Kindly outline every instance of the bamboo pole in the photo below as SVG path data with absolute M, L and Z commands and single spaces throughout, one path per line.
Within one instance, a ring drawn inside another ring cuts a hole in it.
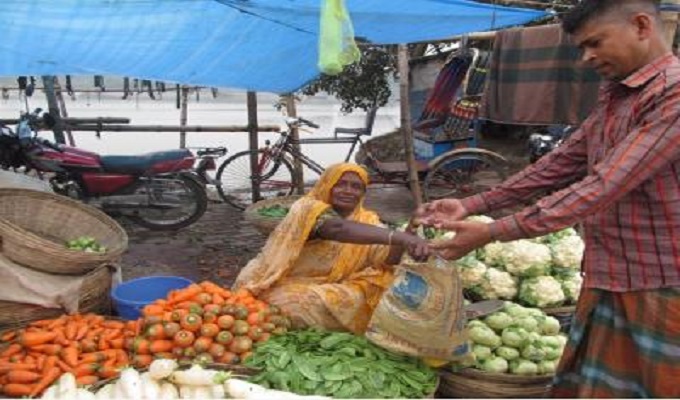
M 293 160 L 295 177 L 294 178 L 294 182 L 296 182 L 296 190 L 298 194 L 304 194 L 304 179 L 302 163 L 299 158 L 295 157 Z M 294 118 L 297 117 L 297 113 L 294 96 L 293 94 L 288 94 L 284 96 L 285 100 L 287 113 L 288 117 Z M 293 140 L 293 147 L 298 151 L 300 151 L 299 136 L 299 130 L 295 126 L 291 131 L 291 136 Z
M 401 122 L 401 130 L 403 137 L 405 149 L 406 160 L 408 168 L 408 178 L 409 184 L 416 206 L 422 205 L 422 196 L 418 178 L 414 152 L 414 142 L 413 133 L 411 127 L 411 122 L 409 98 L 409 57 L 407 45 L 401 44 L 398 49 L 398 64 L 400 80 L 400 100 Z
M 42 76 L 43 84 L 48 105 L 48 112 L 55 119 L 55 124 L 52 129 L 54 134 L 55 142 L 63 144 L 66 143 L 63 130 L 63 124 L 61 120 L 59 109 L 55 92 L 55 77 L 50 75 Z
M 186 86 L 182 86 L 181 92 L 182 94 L 181 99 L 180 122 L 180 148 L 186 148 L 186 136 L 187 132 L 185 129 L 187 125 L 188 113 L 188 100 L 189 88 Z
M 247 98 L 248 124 L 249 140 L 250 158 L 251 176 L 256 176 L 256 172 L 258 168 L 258 147 L 259 149 L 258 136 L 257 99 L 257 92 L 247 91 Z M 260 182 L 251 178 L 252 201 L 254 203 L 260 199 Z
M 194 126 L 188 125 L 184 127 L 179 126 L 157 125 L 83 125 L 77 124 L 68 126 L 75 131 L 99 131 L 122 132 L 171 132 L 175 133 L 183 131 L 190 132 L 220 132 L 235 133 L 250 132 L 250 126 Z M 280 126 L 267 125 L 257 127 L 257 131 L 262 132 L 280 132 Z

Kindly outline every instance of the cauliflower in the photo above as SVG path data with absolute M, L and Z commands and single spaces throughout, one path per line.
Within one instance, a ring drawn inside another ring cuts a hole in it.
M 538 374 L 538 365 L 528 360 L 522 359 L 517 359 L 509 362 L 509 369 L 512 374 L 521 375 L 534 375 Z
M 508 273 L 495 268 L 487 267 L 487 270 L 484 276 L 484 279 L 481 284 L 473 288 L 474 292 L 484 299 L 513 299 L 517 294 L 518 290 L 516 280 Z
M 474 344 L 478 344 L 490 347 L 490 348 L 494 349 L 498 347 L 502 344 L 501 338 L 490 328 L 486 326 L 474 326 L 468 330 L 470 338 Z
M 489 223 L 494 222 L 494 219 L 488 216 L 482 215 L 474 215 L 466 218 L 466 221 L 473 222 L 485 223 Z
M 472 353 L 474 354 L 475 358 L 478 362 L 482 362 L 487 359 L 491 357 L 493 353 L 493 351 L 490 347 L 483 345 L 478 344 L 474 343 L 472 347 Z
M 555 277 L 560 283 L 565 296 L 566 302 L 570 304 L 574 304 L 578 299 L 583 281 L 583 279 L 579 271 L 575 270 L 565 270 Z
M 487 266 L 502 267 L 503 265 L 503 258 L 505 243 L 499 242 L 493 242 L 486 245 L 478 251 L 478 255 L 481 260 L 484 261 Z
M 503 330 L 501 336 L 502 342 L 504 346 L 516 348 L 518 349 L 523 347 L 528 341 L 528 333 L 525 329 L 517 327 L 508 327 Z
M 557 361 L 555 360 L 544 360 L 538 363 L 538 374 L 554 374 L 556 371 L 557 365 Z
M 466 256 L 454 262 L 454 265 L 458 267 L 461 281 L 464 288 L 469 289 L 482 283 L 487 269 L 486 265 L 474 257 L 473 253 L 471 253 Z
M 547 316 L 540 325 L 540 330 L 542 334 L 547 335 L 555 335 L 559 334 L 561 327 L 559 320 L 551 316 Z
M 564 302 L 565 296 L 559 281 L 550 276 L 540 276 L 538 277 L 525 279 L 520 285 L 519 298 L 522 302 L 528 305 L 542 308 L 558 306 Z
M 567 228 L 560 231 L 554 232 L 544 236 L 537 238 L 540 243 L 549 244 L 554 243 L 563 239 L 567 237 L 578 236 L 578 234 L 574 228 Z
M 505 244 L 502 255 L 503 263 L 505 270 L 515 276 L 522 277 L 532 277 L 546 275 L 549 271 L 552 261 L 552 255 L 549 247 L 543 244 L 536 243 L 526 240 L 516 240 Z
M 518 349 L 511 347 L 505 346 L 501 346 L 495 350 L 496 355 L 505 359 L 509 361 L 514 360 L 520 357 L 520 353 Z
M 552 253 L 552 261 L 555 266 L 563 268 L 569 268 L 577 270 L 581 269 L 581 264 L 585 248 L 585 245 L 582 239 L 578 236 L 566 236 L 549 245 Z
M 498 311 L 486 317 L 485 321 L 488 326 L 496 331 L 501 331 L 506 328 L 510 326 L 514 322 L 512 317 L 506 313 L 501 311 Z
M 503 358 L 494 356 L 487 359 L 481 364 L 481 369 L 488 372 L 503 373 L 507 372 L 509 367 L 508 362 Z

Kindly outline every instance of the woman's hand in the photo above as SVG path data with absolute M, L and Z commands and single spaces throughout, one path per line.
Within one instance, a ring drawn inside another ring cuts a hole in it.
M 395 232 L 393 240 L 394 240 L 393 244 L 403 247 L 414 260 L 421 262 L 426 261 L 432 253 L 429 242 L 416 235 L 403 232 Z

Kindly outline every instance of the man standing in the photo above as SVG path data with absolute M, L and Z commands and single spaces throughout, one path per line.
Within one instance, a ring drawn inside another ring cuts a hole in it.
M 445 258 L 455 259 L 494 240 L 506 241 L 544 235 L 582 222 L 586 247 L 583 264 L 584 284 L 572 325 L 568 344 L 556 374 L 553 395 L 560 397 L 680 397 L 680 211 L 680 63 L 664 39 L 657 0 L 583 0 L 563 19 L 563 27 L 582 51 L 582 59 L 608 81 L 601 89 L 597 107 L 576 132 L 560 147 L 491 191 L 460 200 L 446 199 L 424 205 L 415 213 L 421 223 L 455 230 L 458 234 L 451 241 L 431 246 Z M 548 190 L 556 190 L 523 210 L 489 224 L 460 221 L 467 216 L 518 205 Z

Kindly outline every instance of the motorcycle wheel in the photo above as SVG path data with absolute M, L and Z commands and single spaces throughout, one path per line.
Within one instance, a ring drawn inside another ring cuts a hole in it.
M 173 193 L 181 204 L 169 210 L 158 210 L 150 208 L 142 210 L 135 215 L 128 216 L 133 222 L 150 230 L 177 230 L 193 224 L 204 214 L 207 209 L 208 199 L 204 186 L 195 178 L 185 175 L 181 175 L 171 179 L 154 179 L 156 184 L 160 183 L 162 189 L 149 194 L 147 185 L 141 185 L 135 190 L 135 194 L 143 194 L 152 196 L 151 201 L 168 202 L 175 200 L 167 195 Z

